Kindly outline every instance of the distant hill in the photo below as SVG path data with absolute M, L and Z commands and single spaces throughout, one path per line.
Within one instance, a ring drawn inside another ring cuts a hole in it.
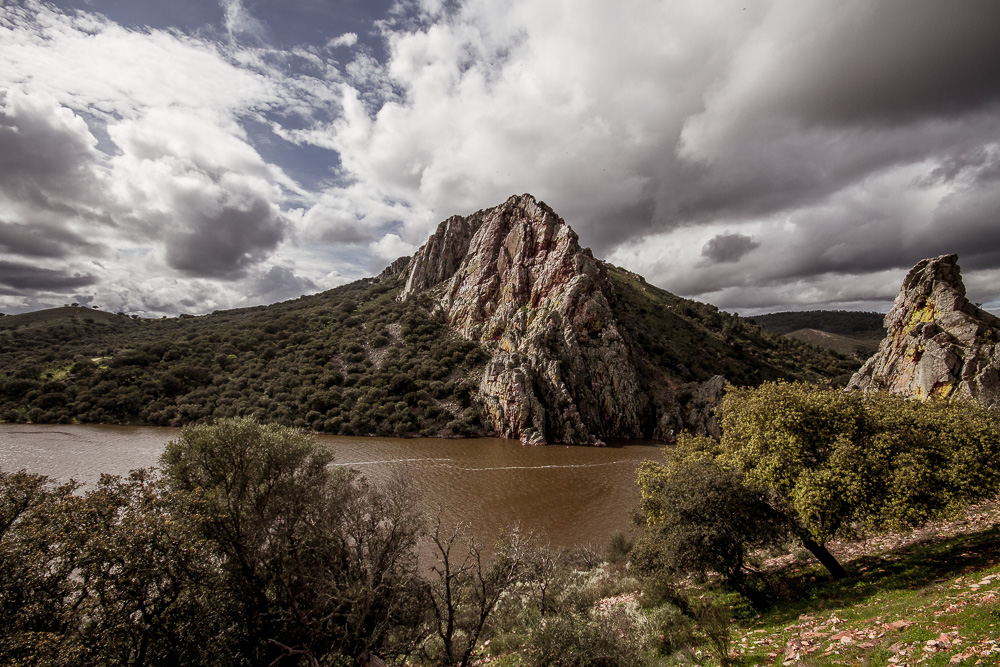
M 815 311 L 783 312 L 755 316 L 750 319 L 769 331 L 843 354 L 863 361 L 876 352 L 881 341 L 885 337 L 884 313 L 835 310 L 817 310 Z
M 0 330 L 9 329 L 18 329 L 24 331 L 35 329 L 44 329 L 69 323 L 99 324 L 115 330 L 127 330 L 137 325 L 134 319 L 123 315 L 118 315 L 84 307 L 72 306 L 67 306 L 26 313 L 0 317 Z
M 413 259 L 396 261 L 381 276 L 275 305 L 156 320 L 138 320 L 82 308 L 65 308 L 0 318 L 0 420 L 21 422 L 183 424 L 242 414 L 323 433 L 398 436 L 456 436 L 499 435 L 528 441 L 585 443 L 608 437 L 668 437 L 679 428 L 709 428 L 710 407 L 722 386 L 719 375 L 740 386 L 784 377 L 845 383 L 859 363 L 794 339 L 778 336 L 749 321 L 653 287 L 639 276 L 597 260 L 578 245 L 575 233 L 545 205 L 525 195 L 464 218 L 450 217 Z
M 884 320 L 885 315 L 881 313 L 837 310 L 815 310 L 813 311 L 781 312 L 754 316 L 750 319 L 769 331 L 783 335 L 803 329 L 814 329 L 828 333 L 861 337 L 876 335 L 881 339 L 885 335 Z

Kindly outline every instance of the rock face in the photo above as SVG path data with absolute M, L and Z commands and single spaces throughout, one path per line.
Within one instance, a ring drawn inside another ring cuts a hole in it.
M 641 437 L 641 423 L 649 408 L 610 306 L 614 291 L 601 263 L 579 245 L 576 233 L 547 206 L 528 195 L 512 197 L 501 205 L 466 217 L 455 216 L 444 221 L 409 263 L 402 300 L 429 289 L 452 327 L 465 337 L 481 342 L 490 354 L 478 391 L 484 414 L 496 434 L 530 443 L 595 444 L 603 437 Z
M 406 271 L 409 265 L 411 258 L 410 256 L 403 256 L 395 260 L 389 265 L 376 277 L 376 281 L 380 282 L 386 280 L 396 277 Z
M 924 400 L 932 396 L 946 397 L 961 396 L 970 397 L 987 406 L 1000 406 L 1000 319 L 980 309 L 966 299 L 956 255 L 944 255 L 919 262 L 907 275 L 892 308 L 885 318 L 887 334 L 879 349 L 851 379 L 848 388 L 869 391 L 883 389 L 891 392 Z

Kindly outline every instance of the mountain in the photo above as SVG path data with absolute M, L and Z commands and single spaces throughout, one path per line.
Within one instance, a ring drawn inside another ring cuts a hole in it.
M 887 333 L 878 350 L 851 379 L 848 388 L 866 391 L 885 389 L 893 393 L 919 398 L 965 396 L 991 407 L 1000 406 L 1000 319 L 968 301 L 956 254 L 921 260 L 906 276 L 892 308 L 885 318 Z
M 876 352 L 881 341 L 885 337 L 884 315 L 873 312 L 835 311 L 797 311 L 795 312 L 783 312 L 753 316 L 753 321 L 767 330 L 862 360 L 866 359 Z
M 500 435 L 534 443 L 594 444 L 609 438 L 668 438 L 683 428 L 709 433 L 715 428 L 711 412 L 726 380 L 742 385 L 780 378 L 845 381 L 857 366 L 843 357 L 767 332 L 748 321 L 650 285 L 641 277 L 594 258 L 572 229 L 544 203 L 522 194 L 492 208 L 445 220 L 412 258 L 400 258 L 377 277 L 280 304 L 159 320 L 137 320 L 75 307 L 0 318 L 0 418 L 6 421 L 127 423 L 173 425 L 243 414 L 325 433 L 412 436 Z

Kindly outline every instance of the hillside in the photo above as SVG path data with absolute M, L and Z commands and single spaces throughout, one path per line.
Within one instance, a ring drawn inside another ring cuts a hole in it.
M 741 385 L 780 377 L 845 381 L 857 364 L 816 348 L 767 332 L 750 322 L 648 285 L 642 278 L 593 259 L 562 221 L 545 207 L 545 225 L 563 247 L 559 267 L 587 267 L 588 276 L 574 278 L 543 261 L 535 272 L 509 272 L 536 291 L 527 301 L 496 279 L 496 268 L 485 268 L 475 279 L 497 285 L 507 301 L 501 314 L 497 297 L 475 312 L 470 299 L 449 297 L 451 310 L 441 307 L 442 286 L 413 289 L 412 262 L 398 261 L 381 276 L 279 304 L 160 320 L 136 320 L 77 307 L 0 318 L 0 418 L 6 421 L 112 423 L 176 425 L 241 414 L 324 433 L 411 436 L 469 436 L 495 434 L 525 438 L 528 427 L 543 442 L 590 442 L 603 437 L 669 437 L 677 428 L 709 427 L 707 409 L 721 387 L 717 374 Z M 495 206 L 461 220 L 502 219 L 521 235 L 528 224 L 514 211 Z M 633 402 L 632 421 L 616 423 L 622 396 Z M 608 385 L 597 383 L 594 372 L 605 363 Z M 498 247 L 515 248 L 509 231 Z M 481 264 L 484 254 L 468 255 Z
M 785 335 L 801 329 L 814 329 L 834 334 L 849 336 L 865 337 L 876 336 L 879 340 L 885 335 L 884 320 L 885 315 L 877 312 L 868 312 L 833 310 L 818 310 L 814 311 L 791 311 L 752 316 L 752 320 L 764 328 L 775 333 Z
M 799 311 L 795 312 L 782 312 L 753 316 L 752 320 L 768 331 L 831 350 L 839 354 L 852 357 L 863 361 L 874 354 L 885 334 L 883 314 L 872 312 L 838 311 Z

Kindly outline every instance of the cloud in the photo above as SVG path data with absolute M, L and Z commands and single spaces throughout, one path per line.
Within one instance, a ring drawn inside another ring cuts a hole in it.
M 224 25 L 231 40 L 237 37 L 249 37 L 259 41 L 265 37 L 265 27 L 260 21 L 253 17 L 243 4 L 242 0 L 220 0 L 220 5 L 224 14 Z
M 343 86 L 343 116 L 314 139 L 340 152 L 344 173 L 373 195 L 433 212 L 424 223 L 404 218 L 401 239 L 419 244 L 437 220 L 504 200 L 512 192 L 530 191 L 553 205 L 597 252 L 653 276 L 665 287 L 690 295 L 714 295 L 730 286 L 775 285 L 774 299 L 791 297 L 776 287 L 784 281 L 814 298 L 848 299 L 830 281 L 903 270 L 924 255 L 938 255 L 949 241 L 983 234 L 982 213 L 999 212 L 987 188 L 975 187 L 976 197 L 956 181 L 922 182 L 947 165 L 970 174 L 960 163 L 980 154 L 1000 133 L 996 74 L 980 65 L 995 60 L 998 47 L 987 26 L 995 25 L 996 4 L 972 0 L 945 6 L 931 2 L 757 2 L 734 4 L 631 2 L 624 8 L 583 1 L 568 12 L 558 5 L 514 1 L 499 9 L 486 3 L 424 7 L 421 21 L 390 24 L 386 32 L 391 55 L 381 68 L 366 60 L 352 84 Z M 750 252 L 759 243 L 770 249 L 767 258 Z M 871 289 L 872 303 L 885 297 L 886 289 Z M 372 101 L 370 90 L 390 91 Z
M 304 294 L 315 292 L 318 288 L 315 282 L 309 279 L 296 275 L 292 268 L 277 266 L 271 266 L 266 272 L 262 272 L 255 276 L 249 284 L 248 300 L 266 304 L 299 297 Z
M 163 244 L 167 265 L 190 276 L 232 279 L 242 277 L 251 266 L 267 258 L 285 237 L 288 222 L 280 211 L 281 189 L 275 178 L 281 174 L 264 162 L 251 146 L 211 118 L 183 111 L 156 110 L 139 119 L 109 125 L 109 134 L 122 153 L 112 160 L 121 206 L 130 211 L 134 235 Z
M 370 244 L 369 249 L 371 253 L 370 270 L 374 273 L 378 273 L 397 258 L 414 254 L 418 246 L 406 242 L 396 233 L 387 233 L 377 241 Z
M 343 47 L 352 47 L 356 45 L 358 41 L 358 35 L 353 32 L 348 32 L 332 39 L 327 42 L 327 48 L 333 49 Z
M 0 293 L 11 295 L 32 294 L 44 292 L 74 290 L 86 286 L 94 284 L 96 280 L 95 276 L 84 274 L 75 274 L 71 275 L 66 272 L 38 267 L 25 263 L 0 260 Z
M 750 252 L 761 245 L 749 235 L 725 233 L 714 236 L 702 247 L 701 256 L 714 263 L 730 263 L 737 262 Z
M 275 253 L 293 230 L 281 208 L 306 194 L 280 168 L 265 161 L 249 141 L 243 125 L 306 84 L 301 81 L 286 87 L 262 61 L 204 40 L 167 31 L 125 29 L 98 15 L 64 14 L 31 0 L 0 10 L 0 251 L 25 258 L 12 277 L 38 275 L 36 292 L 46 290 L 53 302 L 67 300 L 67 290 L 92 285 L 96 300 L 106 307 L 142 309 L 142 303 L 188 302 L 236 304 L 246 294 L 172 280 L 171 275 L 236 282 Z M 45 264 L 57 259 L 66 267 L 55 272 Z M 3 305 L 8 309 L 19 302 L 8 298 Z M 99 257 L 100 270 L 87 262 Z
M 749 0 L 741 3 L 645 0 L 557 2 L 400 2 L 376 23 L 317 26 L 315 42 L 276 47 L 272 27 L 248 12 L 249 2 L 222 0 L 224 23 L 193 33 L 121 26 L 103 16 L 25 0 L 0 7 L 0 188 L 0 249 L 32 267 L 60 258 L 68 276 L 93 276 L 97 302 L 154 308 L 215 309 L 266 293 L 256 281 L 268 274 L 276 285 L 323 288 L 373 271 L 422 243 L 440 220 L 501 202 L 514 193 L 531 192 L 553 206 L 597 253 L 642 274 L 667 289 L 734 308 L 885 304 L 911 264 L 923 257 L 958 251 L 970 284 L 985 285 L 1000 265 L 995 221 L 1000 210 L 1000 73 L 982 64 L 998 61 L 1000 5 L 989 1 Z M 312 169 L 309 192 L 287 175 Z
M 16 87 L 0 92 L 0 179 L 5 184 L 0 194 L 4 199 L 25 201 L 32 205 L 50 208 L 60 202 L 80 202 L 88 199 L 88 195 L 95 185 L 96 175 L 93 168 L 97 161 L 96 140 L 83 120 L 70 110 L 60 106 L 49 95 L 28 95 Z

